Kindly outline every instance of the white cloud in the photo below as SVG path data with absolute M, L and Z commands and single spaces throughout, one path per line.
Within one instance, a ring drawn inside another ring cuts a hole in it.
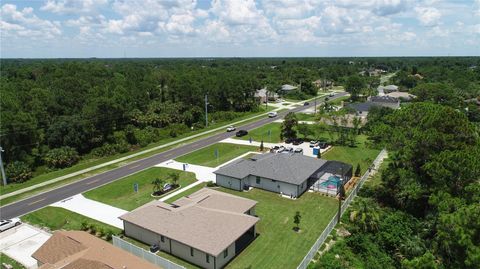
M 87 13 L 95 11 L 100 7 L 106 5 L 108 2 L 108 0 L 47 0 L 45 4 L 41 8 L 41 10 L 50 12 L 63 14 L 64 13 Z
M 54 22 L 38 18 L 34 13 L 30 6 L 18 11 L 16 5 L 10 4 L 6 4 L 1 7 L 0 14 L 0 25 L 2 32 L 2 36 L 11 37 L 19 36 L 21 37 L 42 38 L 50 39 L 60 35 L 62 32 L 59 22 Z
M 434 26 L 438 24 L 440 19 L 442 15 L 440 11 L 436 8 L 432 7 L 416 7 L 415 10 L 418 19 L 422 25 L 427 26 Z

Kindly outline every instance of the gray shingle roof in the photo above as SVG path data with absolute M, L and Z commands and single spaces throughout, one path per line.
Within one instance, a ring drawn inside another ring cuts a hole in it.
M 370 97 L 370 99 L 371 102 L 380 103 L 397 103 L 400 101 L 397 98 L 389 96 L 374 96 Z
M 299 154 L 271 153 L 267 153 L 248 159 L 241 159 L 224 166 L 213 173 L 241 179 L 249 175 L 258 176 L 297 185 L 301 184 L 324 165 L 328 161 L 321 159 L 317 159 Z

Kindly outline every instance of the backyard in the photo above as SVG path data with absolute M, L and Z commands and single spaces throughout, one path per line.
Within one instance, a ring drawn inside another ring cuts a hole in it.
M 250 151 L 256 151 L 260 149 L 255 146 L 250 146 L 227 143 L 219 143 L 200 149 L 185 155 L 179 157 L 174 160 L 185 163 L 205 166 L 212 167 L 216 167 L 241 155 Z M 216 156 L 216 151 L 218 152 L 218 156 Z
M 42 227 L 46 227 L 52 231 L 61 230 L 82 230 L 82 223 L 86 223 L 90 225 L 94 225 L 96 227 L 97 231 L 101 229 L 103 231 L 111 231 L 115 234 L 119 234 L 121 230 L 117 228 L 81 215 L 62 208 L 48 206 L 23 216 L 21 218 L 22 221 L 34 225 Z
M 223 188 L 219 188 L 219 190 L 258 201 L 256 208 L 256 213 L 259 217 L 260 221 L 257 226 L 257 232 L 259 235 L 238 257 L 234 258 L 227 268 L 296 268 L 336 212 L 337 206 L 337 200 L 319 194 L 306 192 L 297 200 L 292 200 L 280 197 L 276 194 L 258 189 L 254 189 L 248 192 L 239 192 Z M 294 225 L 293 220 L 296 210 L 301 213 L 300 233 L 293 231 Z
M 130 211 L 154 199 L 151 195 L 153 188 L 152 182 L 155 178 L 159 178 L 169 182 L 171 181 L 170 174 L 173 173 L 179 174 L 179 179 L 178 183 L 181 188 L 193 183 L 196 181 L 195 174 L 187 172 L 166 168 L 153 167 L 148 169 L 92 190 L 82 194 L 87 198 L 101 202 L 119 208 Z M 138 192 L 134 192 L 134 184 L 138 183 Z

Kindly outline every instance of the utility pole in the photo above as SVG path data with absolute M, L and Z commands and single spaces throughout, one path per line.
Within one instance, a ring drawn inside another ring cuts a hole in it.
M 206 93 L 205 98 L 205 124 L 207 128 L 208 126 L 208 96 Z
M 266 107 L 266 111 L 268 108 L 268 92 L 269 94 L 268 89 L 266 85 L 265 89 L 266 101 L 265 100 Z
M 0 167 L 3 181 L 3 185 L 6 186 L 7 184 L 7 180 L 4 169 L 2 158 L 2 152 L 4 152 L 3 148 L 0 145 Z

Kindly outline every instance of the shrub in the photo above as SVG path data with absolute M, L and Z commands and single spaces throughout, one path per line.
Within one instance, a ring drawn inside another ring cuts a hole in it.
M 69 147 L 60 147 L 62 148 L 58 148 L 50 150 L 46 155 L 44 159 L 45 162 L 49 168 L 62 168 L 69 167 L 73 165 L 78 162 L 79 158 L 78 152 L 73 148 Z
M 85 220 L 84 219 L 81 223 L 81 230 L 83 231 L 87 231 L 89 229 L 89 225 L 87 221 Z
M 107 230 L 105 233 L 105 239 L 108 241 L 112 240 L 114 233 L 112 230 Z
M 210 181 L 207 183 L 207 187 L 215 187 L 218 185 L 215 183 Z
M 24 182 L 28 180 L 32 177 L 32 172 L 30 168 L 26 163 L 20 161 L 16 161 L 7 165 L 6 170 L 6 175 L 9 182 L 13 182 L 18 183 Z
M 90 224 L 88 228 L 91 234 L 94 235 L 95 235 L 97 231 L 97 227 L 93 224 Z

